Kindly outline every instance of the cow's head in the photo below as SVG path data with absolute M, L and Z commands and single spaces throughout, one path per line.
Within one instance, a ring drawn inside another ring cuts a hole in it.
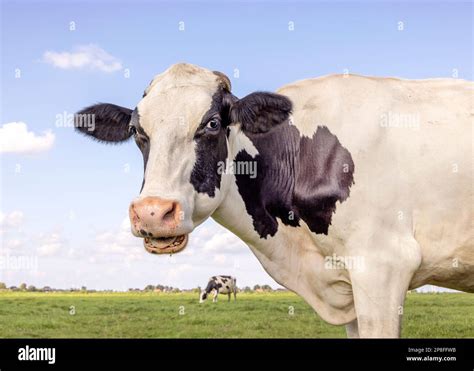
M 200 303 L 202 303 L 207 299 L 208 293 L 207 294 L 206 290 L 202 290 L 200 294 Z
M 239 100 L 231 92 L 230 81 L 225 75 L 188 64 L 176 64 L 154 78 L 134 110 L 110 104 L 99 104 L 85 108 L 76 115 L 76 129 L 102 142 L 122 142 L 133 137 L 144 158 L 144 177 L 140 196 L 130 204 L 129 213 L 133 235 L 144 238 L 145 249 L 152 253 L 177 253 L 186 247 L 189 233 L 213 213 L 222 201 L 228 188 L 227 177 L 222 174 L 222 169 L 229 155 L 231 126 L 242 132 L 261 133 L 269 130 L 273 124 L 285 121 L 291 110 L 291 102 L 283 96 L 269 93 L 253 93 Z M 90 123 L 92 118 L 94 125 L 81 125 L 85 122 Z

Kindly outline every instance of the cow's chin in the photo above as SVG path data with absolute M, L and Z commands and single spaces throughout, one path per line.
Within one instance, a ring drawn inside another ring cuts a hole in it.
M 147 252 L 154 254 L 172 254 L 177 253 L 183 250 L 186 246 L 188 242 L 188 234 L 173 237 L 157 238 L 150 238 L 148 237 L 144 238 L 144 246 Z

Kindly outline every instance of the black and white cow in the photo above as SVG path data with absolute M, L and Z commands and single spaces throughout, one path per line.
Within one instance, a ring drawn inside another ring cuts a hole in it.
M 217 302 L 219 294 L 228 294 L 228 301 L 230 301 L 232 292 L 234 296 L 234 300 L 236 300 L 237 290 L 236 282 L 236 278 L 231 276 L 223 275 L 215 276 L 210 278 L 207 285 L 205 289 L 201 291 L 200 296 L 200 303 L 203 303 L 211 292 L 214 292 L 213 297 L 213 302 Z
M 258 92 L 239 98 L 232 94 L 229 80 L 225 75 L 188 64 L 176 64 L 154 78 L 134 110 L 110 104 L 93 105 L 79 112 L 76 123 L 78 130 L 103 142 L 121 142 L 133 137 L 144 158 L 144 178 L 140 195 L 131 203 L 129 211 L 133 234 L 144 239 L 145 250 L 155 254 L 175 253 L 184 249 L 193 230 L 210 216 L 238 236 L 247 244 L 266 270 L 277 282 L 300 295 L 330 324 L 347 324 L 348 336 L 377 337 L 398 337 L 406 291 L 429 283 L 474 293 L 472 114 L 473 83 L 457 79 L 407 80 L 346 75 L 335 75 L 300 81 L 281 88 L 277 94 Z M 93 125 L 80 125 L 91 117 Z

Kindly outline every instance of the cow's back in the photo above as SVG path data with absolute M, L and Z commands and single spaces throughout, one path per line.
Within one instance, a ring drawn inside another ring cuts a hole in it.
M 227 294 L 233 292 L 234 292 L 234 290 L 236 285 L 236 281 L 235 277 L 224 275 L 220 275 L 218 276 L 214 276 L 210 278 L 210 281 L 214 281 L 217 285 L 219 289 L 219 292 L 223 294 Z
M 282 87 L 278 92 L 289 97 L 293 103 L 293 123 L 304 136 L 312 137 L 318 126 L 326 126 L 350 152 L 355 165 L 354 181 L 349 198 L 337 206 L 332 225 L 334 233 L 342 224 L 345 231 L 351 223 L 356 228 L 372 228 L 360 221 L 367 220 L 367 214 L 379 220 L 384 220 L 387 225 L 401 223 L 410 228 L 422 249 L 423 263 L 413 286 L 426 283 L 427 277 L 440 276 L 430 283 L 446 283 L 446 272 L 452 273 L 453 258 L 462 263 L 461 275 L 474 268 L 473 238 L 472 234 L 473 206 L 472 119 L 474 114 L 472 105 L 473 83 L 454 79 L 406 80 L 345 75 L 335 75 L 302 81 Z M 465 288 L 465 282 L 461 287 L 448 283 L 448 287 Z M 453 281 L 459 282 L 459 277 L 454 277 Z

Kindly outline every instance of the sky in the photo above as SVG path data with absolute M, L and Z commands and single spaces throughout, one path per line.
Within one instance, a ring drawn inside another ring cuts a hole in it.
M 142 241 L 130 235 L 127 213 L 129 202 L 139 194 L 143 172 L 142 156 L 133 141 L 120 145 L 101 145 L 75 133 L 68 120 L 73 113 L 86 106 L 99 102 L 108 102 L 134 108 L 151 79 L 174 63 L 185 62 L 224 72 L 231 78 L 234 95 L 243 96 L 255 90 L 271 91 L 296 80 L 334 73 L 351 73 L 419 79 L 437 77 L 473 79 L 472 6 L 469 2 L 284 2 L 208 2 L 92 1 L 1 1 L 1 65 L 0 148 L 1 152 L 0 253 L 0 281 L 10 286 L 25 282 L 41 288 L 46 285 L 59 288 L 81 287 L 122 290 L 156 284 L 185 288 L 204 286 L 213 274 L 237 275 L 240 286 L 263 284 L 277 285 L 262 268 L 247 246 L 210 219 L 193 232 L 185 252 L 172 256 L 153 256 L 145 252 Z

